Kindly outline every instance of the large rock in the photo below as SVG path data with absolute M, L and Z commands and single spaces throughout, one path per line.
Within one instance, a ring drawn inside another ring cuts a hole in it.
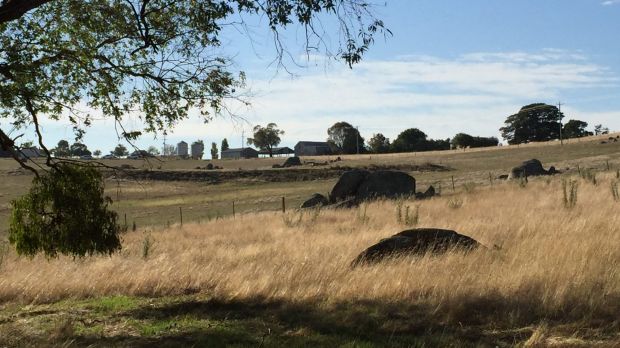
M 400 256 L 413 255 L 422 256 L 428 253 L 437 254 L 445 253 L 451 250 L 457 250 L 466 252 L 483 246 L 474 239 L 451 230 L 428 228 L 419 228 L 417 229 L 407 230 L 382 240 L 365 250 L 354 259 L 351 265 L 354 267 L 360 265 L 376 263 L 388 258 Z
M 377 171 L 368 174 L 359 187 L 357 191 L 356 198 L 363 200 L 379 198 L 394 198 L 415 195 L 416 183 L 414 178 L 406 173 L 397 171 Z
M 520 166 L 513 168 L 511 172 L 510 177 L 514 179 L 523 177 L 534 176 L 549 175 L 557 173 L 553 167 L 548 171 L 544 169 L 542 164 L 539 160 L 535 159 L 531 159 L 522 163 Z
M 365 170 L 358 170 L 357 169 L 343 173 L 331 191 L 329 199 L 331 203 L 346 200 L 352 197 L 356 197 L 358 189 L 362 183 L 370 173 Z
M 327 198 L 321 194 L 317 193 L 315 193 L 311 198 L 302 203 L 301 208 L 319 207 L 324 206 L 329 204 L 329 202 Z
M 282 167 L 288 168 L 289 167 L 296 166 L 300 166 L 302 165 L 301 161 L 299 157 L 295 156 L 296 157 L 291 157 L 287 158 Z

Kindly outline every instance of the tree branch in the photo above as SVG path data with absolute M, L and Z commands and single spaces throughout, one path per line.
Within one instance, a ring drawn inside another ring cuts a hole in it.
M 14 141 L 5 133 L 0 129 L 0 149 L 9 152 L 14 159 L 14 160 L 18 162 L 21 167 L 30 171 L 37 177 L 39 177 L 38 171 L 32 167 L 28 166 L 25 162 L 26 162 L 20 155 L 15 148 Z
M 1 2 L 0 3 L 0 24 L 8 22 L 14 20 L 18 19 L 23 16 L 27 12 L 40 6 L 52 0 L 6 0 Z

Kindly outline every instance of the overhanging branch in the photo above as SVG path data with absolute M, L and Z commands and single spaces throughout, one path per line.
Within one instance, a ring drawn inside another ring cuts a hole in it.
M 18 19 L 22 16 L 29 11 L 38 7 L 53 0 L 5 0 L 0 2 L 0 24 L 8 22 L 14 20 Z

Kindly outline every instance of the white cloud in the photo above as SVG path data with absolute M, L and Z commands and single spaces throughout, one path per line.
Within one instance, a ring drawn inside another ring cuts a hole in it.
M 618 4 L 620 4 L 620 0 L 607 0 L 600 3 L 604 6 L 608 6 Z
M 297 77 L 282 76 L 269 80 L 253 80 L 251 85 L 257 96 L 252 100 L 253 106 L 248 110 L 241 109 L 240 113 L 248 122 L 232 122 L 226 118 L 219 118 L 205 125 L 197 116 L 182 122 L 169 137 L 169 142 L 181 140 L 192 141 L 199 138 L 219 143 L 226 136 L 233 147 L 240 145 L 242 129 L 248 134 L 252 125 L 274 122 L 286 131 L 282 144 L 291 146 L 300 140 L 321 140 L 326 138 L 326 129 L 335 122 L 345 120 L 359 126 L 364 137 L 380 132 L 393 139 L 402 130 L 412 127 L 420 128 L 433 138 L 446 138 L 463 131 L 477 135 L 496 135 L 506 116 L 517 111 L 521 106 L 533 102 L 554 102 L 561 99 L 571 105 L 566 115 L 595 123 L 603 123 L 613 129 L 620 129 L 620 104 L 613 105 L 612 98 L 606 99 L 610 103 L 605 110 L 605 100 L 597 102 L 597 113 L 588 113 L 588 105 L 571 102 L 567 95 L 577 94 L 585 96 L 596 95 L 602 90 L 608 95 L 618 95 L 618 76 L 606 67 L 593 63 L 581 52 L 548 49 L 538 52 L 472 53 L 452 59 L 424 56 L 407 56 L 388 61 L 365 61 L 352 69 L 331 67 L 327 72 L 308 71 Z M 116 141 L 111 122 L 96 122 L 87 134 L 86 143 L 102 149 L 112 148 Z M 152 138 L 147 137 L 139 143 L 145 146 L 155 142 Z M 58 138 L 63 138 L 59 131 L 49 130 Z

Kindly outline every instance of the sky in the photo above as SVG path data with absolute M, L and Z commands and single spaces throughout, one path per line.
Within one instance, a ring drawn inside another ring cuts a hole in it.
M 620 0 L 388 0 L 375 3 L 375 11 L 394 35 L 385 39 L 379 37 L 361 63 L 350 69 L 343 63 L 320 54 L 305 55 L 302 32 L 293 28 L 285 32 L 283 40 L 294 60 L 285 60 L 285 69 L 274 64 L 275 52 L 272 38 L 265 28 L 264 18 L 247 18 L 252 40 L 231 28 L 223 33 L 224 49 L 235 60 L 235 68 L 247 72 L 250 108 L 231 105 L 237 118 L 222 115 L 206 124 L 192 111 L 193 116 L 168 132 L 167 143 L 202 141 L 208 144 L 227 138 L 232 147 L 240 147 L 243 134 L 247 139 L 253 126 L 275 122 L 284 132 L 281 145 L 293 147 L 300 140 L 325 141 L 328 127 L 339 121 L 346 121 L 357 127 L 366 139 L 379 132 L 392 140 L 406 128 L 419 128 L 431 138 L 450 138 L 460 132 L 481 136 L 500 136 L 499 130 L 507 116 L 516 113 L 522 106 L 537 102 L 556 104 L 560 101 L 566 118 L 587 121 L 592 129 L 595 124 L 602 124 L 613 130 L 620 130 L 620 9 Z M 106 154 L 119 142 L 111 121 L 98 120 L 88 129 L 84 141 L 91 150 L 99 149 Z M 45 121 L 43 129 L 47 144 L 52 146 L 60 139 L 73 139 L 72 128 L 63 122 Z M 140 147 L 163 146 L 162 136 L 145 135 L 137 143 Z M 325 19 L 326 42 L 333 51 L 338 41 L 332 23 Z M 128 128 L 140 128 L 141 123 L 136 118 L 125 121 Z

